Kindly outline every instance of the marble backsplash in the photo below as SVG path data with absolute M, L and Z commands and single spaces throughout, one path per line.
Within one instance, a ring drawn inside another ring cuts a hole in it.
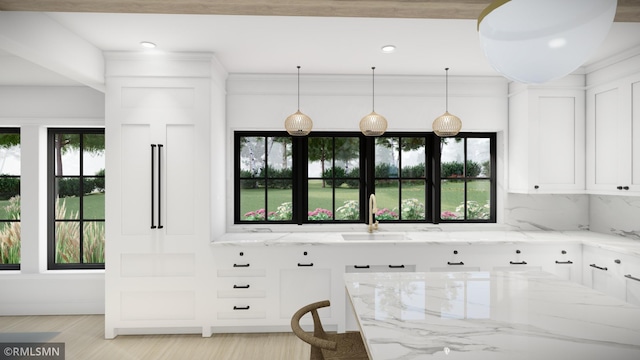
M 590 195 L 589 208 L 589 227 L 591 231 L 602 233 L 620 235 L 640 241 L 640 197 L 618 196 Z
M 572 194 L 564 195 L 556 195 L 536 194 L 530 195 L 522 194 L 508 193 L 505 202 L 504 223 L 512 227 L 517 230 L 543 230 L 562 231 L 589 230 L 589 197 L 586 195 L 576 195 Z
M 640 240 L 640 197 L 592 195 L 577 195 L 573 194 L 561 195 L 556 194 L 550 195 L 537 194 L 531 195 L 510 193 L 506 196 L 504 218 L 504 223 L 517 230 L 550 230 L 559 231 L 588 230 L 600 233 L 618 235 L 633 239 Z

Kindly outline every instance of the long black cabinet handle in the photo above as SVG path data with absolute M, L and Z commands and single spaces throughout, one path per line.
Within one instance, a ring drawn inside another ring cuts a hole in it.
M 161 157 L 163 145 L 161 144 L 157 144 L 158 148 L 158 229 L 162 229 L 164 227 L 161 223 L 162 219 L 161 215 L 162 203 L 161 205 L 162 199 L 162 193 L 161 178 L 162 180 L 161 163 L 162 165 Z
M 236 289 L 247 289 L 251 286 L 249 285 L 235 285 L 234 283 L 233 288 Z
M 354 268 L 359 269 L 368 269 L 371 267 L 368 265 L 354 265 Z
M 640 278 L 637 278 L 631 275 L 632 274 L 628 274 L 623 276 L 625 276 L 625 278 L 626 278 L 637 281 L 640 281 Z
M 241 307 L 239 306 L 235 306 L 234 305 L 233 310 L 249 310 L 250 308 L 250 306 L 245 306 Z
M 308 264 L 302 263 L 298 263 L 297 266 L 300 267 L 313 267 L 314 264 L 312 263 L 306 263 Z
M 573 262 L 569 260 L 567 261 L 557 261 L 556 259 L 555 263 L 558 264 L 573 264 Z
M 405 266 L 403 265 L 388 265 L 389 268 L 405 268 Z
M 155 224 L 155 202 L 154 204 L 155 194 L 155 153 L 156 145 L 151 143 L 151 225 L 150 229 L 156 229 L 157 227 Z
M 447 262 L 448 265 L 464 265 L 464 262 Z
M 589 266 L 600 270 L 607 271 L 608 271 L 608 268 L 606 267 L 602 267 L 598 266 L 595 264 L 590 264 Z
M 235 264 L 234 262 L 233 267 L 249 267 L 250 265 L 249 263 L 245 264 Z
M 518 262 L 510 261 L 510 264 L 513 265 L 527 265 L 527 262 L 525 261 Z

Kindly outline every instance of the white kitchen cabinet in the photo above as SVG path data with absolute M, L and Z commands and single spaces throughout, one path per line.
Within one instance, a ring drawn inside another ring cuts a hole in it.
M 267 331 L 289 331 L 291 316 L 300 308 L 311 303 L 323 300 L 331 300 L 331 306 L 319 312 L 325 328 L 344 331 L 344 298 L 340 296 L 343 292 L 342 271 L 336 270 L 339 263 L 331 253 L 335 248 L 322 246 L 318 247 L 292 246 L 255 246 L 241 247 L 232 246 L 211 248 L 215 271 L 212 281 L 215 296 L 210 305 L 215 315 L 209 319 L 207 328 L 212 332 L 249 331 L 256 329 Z M 312 325 L 311 319 L 304 318 L 302 324 Z
M 542 270 L 556 275 L 561 278 L 581 284 L 582 272 L 582 244 L 557 241 L 558 243 L 535 244 L 521 243 L 494 245 L 485 244 L 481 245 L 457 246 L 457 254 L 451 255 L 450 264 L 463 263 L 459 268 L 467 268 L 471 271 L 513 271 Z M 439 267 L 430 271 L 447 271 L 447 267 Z M 449 266 L 449 268 L 456 268 L 459 266 Z
M 113 338 L 119 334 L 168 332 L 195 332 L 203 330 L 205 289 L 201 285 L 201 274 L 208 263 L 202 257 L 208 245 L 209 231 L 209 135 L 211 88 L 211 74 L 195 77 L 137 76 L 135 68 L 149 60 L 121 55 L 111 55 L 107 57 L 106 106 L 106 147 L 108 151 L 107 164 L 106 224 L 105 315 L 105 338 Z M 190 73 L 191 58 L 187 64 L 176 59 L 172 65 Z M 211 61 L 210 57 L 197 60 L 206 63 Z
M 583 284 L 606 294 L 622 300 L 626 300 L 626 296 L 625 279 L 623 273 L 624 269 L 622 265 L 622 254 L 615 252 L 591 246 L 585 246 L 583 250 Z
M 636 305 L 640 305 L 640 256 L 637 256 L 625 253 L 621 253 L 592 246 L 585 246 L 584 251 L 584 257 L 585 285 L 607 294 Z
M 640 75 L 636 75 L 598 86 L 587 90 L 587 190 L 591 193 L 621 195 L 640 195 Z
M 281 253 L 276 256 L 282 260 L 278 268 L 279 298 L 279 309 L 278 314 L 279 318 L 288 323 L 295 312 L 302 307 L 315 302 L 325 300 L 332 300 L 333 268 L 336 266 L 332 262 L 330 253 L 316 248 L 303 248 L 282 249 Z M 336 325 L 339 321 L 335 319 L 335 314 L 342 313 L 340 308 L 341 304 L 332 301 L 332 305 L 319 313 L 325 325 Z M 302 323 L 312 324 L 311 318 L 304 318 Z
M 569 88 L 552 88 L 512 83 L 510 87 L 509 109 L 508 168 L 509 175 L 508 184 L 509 192 L 522 193 L 583 193 L 585 189 L 585 143 L 584 139 L 585 129 L 585 104 L 584 81 L 582 77 L 575 78 L 571 77 L 572 82 Z
M 627 256 L 625 260 L 625 268 L 623 269 L 625 280 L 625 300 L 630 303 L 636 305 L 640 306 L 640 256 Z
M 326 328 L 338 331 L 353 330 L 358 328 L 345 292 L 343 275 L 348 272 L 383 272 L 402 271 L 406 272 L 449 271 L 508 271 L 541 270 L 554 274 L 563 279 L 582 284 L 632 303 L 638 303 L 640 286 L 640 257 L 587 245 L 578 240 L 568 239 L 566 234 L 535 234 L 537 240 L 527 241 L 516 240 L 509 242 L 507 233 L 505 240 L 493 243 L 489 240 L 476 243 L 459 238 L 457 243 L 406 243 L 304 244 L 300 243 L 259 245 L 213 245 L 210 249 L 215 269 L 210 284 L 213 296 L 207 303 L 213 314 L 207 321 L 207 327 L 213 332 L 290 331 L 290 316 L 299 308 L 312 302 L 327 299 L 331 301 L 331 306 L 320 313 Z M 312 326 L 308 319 L 303 325 Z
M 258 322 L 267 319 L 269 304 L 269 299 L 275 295 L 272 289 L 272 284 L 267 277 L 267 268 L 270 264 L 265 259 L 261 252 L 250 249 L 234 249 L 230 251 L 225 251 L 223 257 L 216 257 L 216 268 L 213 286 L 215 290 L 215 299 L 209 304 L 214 310 L 214 318 L 208 321 L 229 326 L 237 326 L 245 322 Z

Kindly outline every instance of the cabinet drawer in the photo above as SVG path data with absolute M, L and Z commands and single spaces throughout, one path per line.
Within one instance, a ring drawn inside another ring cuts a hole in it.
M 217 275 L 219 278 L 228 277 L 266 277 L 266 268 L 252 268 L 246 267 L 248 268 L 225 268 L 217 270 Z
M 360 264 L 358 265 L 349 265 L 344 268 L 346 273 L 371 272 L 415 272 L 416 265 L 399 264 L 379 265 Z
M 247 319 L 266 319 L 266 304 L 264 300 L 260 299 L 224 299 L 222 300 L 218 300 L 217 317 L 220 320 Z
M 262 298 L 266 297 L 266 278 L 262 277 L 243 277 L 235 278 L 228 277 L 216 278 L 217 298 Z
M 255 250 L 242 250 L 237 250 L 220 252 L 215 255 L 215 263 L 217 268 L 222 269 L 243 269 L 247 270 L 254 269 L 264 269 L 267 262 L 265 258 L 265 254 Z

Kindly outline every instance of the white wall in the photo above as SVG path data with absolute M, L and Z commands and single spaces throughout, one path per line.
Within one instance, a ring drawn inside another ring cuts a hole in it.
M 0 271 L 0 288 L 2 292 L 0 299 L 0 315 L 102 313 L 104 309 L 104 271 L 47 271 L 46 198 L 47 194 L 46 181 L 46 141 L 47 127 L 104 126 L 104 94 L 87 87 L 0 87 L 0 126 L 21 126 L 21 271 Z

